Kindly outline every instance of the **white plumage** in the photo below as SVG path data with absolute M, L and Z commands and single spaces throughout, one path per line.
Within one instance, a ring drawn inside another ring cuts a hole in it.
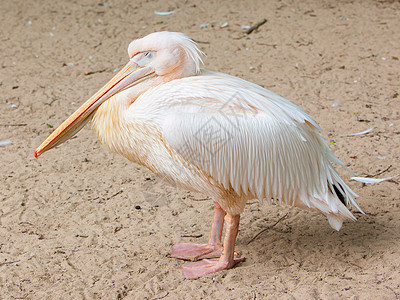
M 242 259 L 235 257 L 233 249 L 239 223 L 239 217 L 248 199 L 274 199 L 285 204 L 319 211 L 327 216 L 330 224 L 334 229 L 339 230 L 344 219 L 356 220 L 346 206 L 354 205 L 359 209 L 354 199 L 355 195 L 339 176 L 332 163 L 345 167 L 330 151 L 328 145 L 319 134 L 320 128 L 312 118 L 300 108 L 284 98 L 266 89 L 241 79 L 224 74 L 200 69 L 202 53 L 194 42 L 181 33 L 160 32 L 151 34 L 130 44 L 128 52 L 131 59 L 127 66 L 57 129 L 35 152 L 36 156 L 70 138 L 90 116 L 99 140 L 108 146 L 110 150 L 120 153 L 129 159 L 146 167 L 163 178 L 184 188 L 202 192 L 212 197 L 215 202 L 215 211 L 209 244 L 175 244 L 172 256 L 185 259 L 201 259 L 216 253 L 222 257 L 217 261 L 204 260 L 196 264 L 187 264 L 183 266 L 185 278 L 196 278 L 223 269 L 231 267 Z M 223 249 L 221 243 L 222 223 L 227 222 L 227 230 Z
M 339 199 L 334 191 L 333 184 L 345 195 L 345 203 L 358 206 L 354 199 L 355 195 L 338 175 L 331 162 L 344 166 L 330 151 L 328 145 L 318 133 L 319 127 L 313 119 L 300 108 L 277 94 L 241 79 L 220 73 L 203 70 L 196 76 L 179 79 L 152 88 L 139 96 L 124 115 L 126 119 L 123 123 L 131 124 L 130 136 L 139 136 L 143 134 L 143 140 L 149 137 L 147 132 L 143 133 L 140 126 L 134 126 L 138 122 L 150 124 L 156 128 L 154 139 L 161 135 L 176 153 L 157 159 L 157 149 L 154 148 L 156 164 L 174 166 L 173 175 L 169 169 L 158 172 L 160 176 L 165 177 L 186 188 L 210 194 L 220 203 L 224 210 L 231 214 L 240 214 L 247 200 L 256 198 L 269 200 L 273 198 L 290 205 L 319 210 L 327 216 L 333 228 L 339 230 L 343 219 L 355 219 L 346 207 Z M 238 199 L 230 202 L 229 206 L 218 200 L 218 191 L 210 193 L 212 183 L 193 182 L 193 172 L 197 172 L 197 167 L 228 190 L 232 188 Z M 176 160 L 178 154 L 187 162 L 195 167 L 189 173 L 186 165 Z M 121 148 L 141 147 L 137 144 L 130 144 Z M 120 144 L 132 143 L 132 138 L 127 138 Z M 163 166 L 152 166 L 160 171 Z

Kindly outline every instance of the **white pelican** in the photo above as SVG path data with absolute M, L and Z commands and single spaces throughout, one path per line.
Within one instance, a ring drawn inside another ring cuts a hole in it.
M 240 216 L 248 199 L 276 199 L 285 204 L 318 211 L 326 215 L 330 224 L 334 229 L 339 230 L 344 219 L 356 220 L 347 207 L 353 205 L 359 209 L 354 199 L 356 195 L 339 176 L 331 162 L 344 166 L 330 151 L 328 146 L 319 133 L 320 128 L 310 116 L 300 108 L 277 94 L 242 79 L 200 68 L 203 54 L 194 42 L 182 33 L 166 32 L 157 32 L 131 42 L 128 49 L 130 60 L 123 69 L 54 131 L 35 151 L 35 157 L 71 138 L 90 120 L 99 140 L 110 149 L 143 166 L 174 184 L 187 189 L 204 193 L 212 197 L 215 208 L 210 238 L 207 244 L 181 243 L 173 245 L 172 257 L 196 261 L 183 264 L 182 269 L 185 278 L 196 278 L 221 270 L 230 268 L 244 259 L 235 256 L 234 247 L 238 229 Z M 226 225 L 225 237 L 222 245 L 221 238 L 224 221 Z

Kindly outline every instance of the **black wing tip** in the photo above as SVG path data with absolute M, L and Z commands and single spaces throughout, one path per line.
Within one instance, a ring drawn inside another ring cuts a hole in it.
M 341 202 L 346 206 L 347 206 L 345 194 L 344 196 L 343 192 L 343 187 L 339 184 L 338 183 L 339 188 L 334 184 L 333 183 L 334 192 Z M 332 192 L 333 194 L 333 191 Z

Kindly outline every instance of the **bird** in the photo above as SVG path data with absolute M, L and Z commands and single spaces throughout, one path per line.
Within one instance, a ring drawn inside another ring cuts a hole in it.
M 128 47 L 129 62 L 107 83 L 56 129 L 34 152 L 35 157 L 61 144 L 72 137 L 90 121 L 99 141 L 109 149 L 148 169 L 165 180 L 181 188 L 206 194 L 213 201 L 214 213 L 208 243 L 173 243 L 170 256 L 187 261 L 181 267 L 184 278 L 195 279 L 233 267 L 244 260 L 234 251 L 241 215 L 248 200 L 275 201 L 287 205 L 319 212 L 326 216 L 332 228 L 339 231 L 345 219 L 356 220 L 349 209 L 353 206 L 362 211 L 355 200 L 356 195 L 338 174 L 334 164 L 347 169 L 341 161 L 331 152 L 327 143 L 321 135 L 321 129 L 314 119 L 301 108 L 281 96 L 260 86 L 240 78 L 202 68 L 204 54 L 195 42 L 183 33 L 163 31 L 149 34 L 145 37 L 133 40 Z M 224 225 L 225 233 L 222 239 Z

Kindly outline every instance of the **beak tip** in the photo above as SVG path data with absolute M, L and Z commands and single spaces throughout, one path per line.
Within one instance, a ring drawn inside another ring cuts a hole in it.
M 37 157 L 41 154 L 38 154 L 37 149 L 36 149 L 34 153 L 34 157 L 37 158 L 39 158 Z

